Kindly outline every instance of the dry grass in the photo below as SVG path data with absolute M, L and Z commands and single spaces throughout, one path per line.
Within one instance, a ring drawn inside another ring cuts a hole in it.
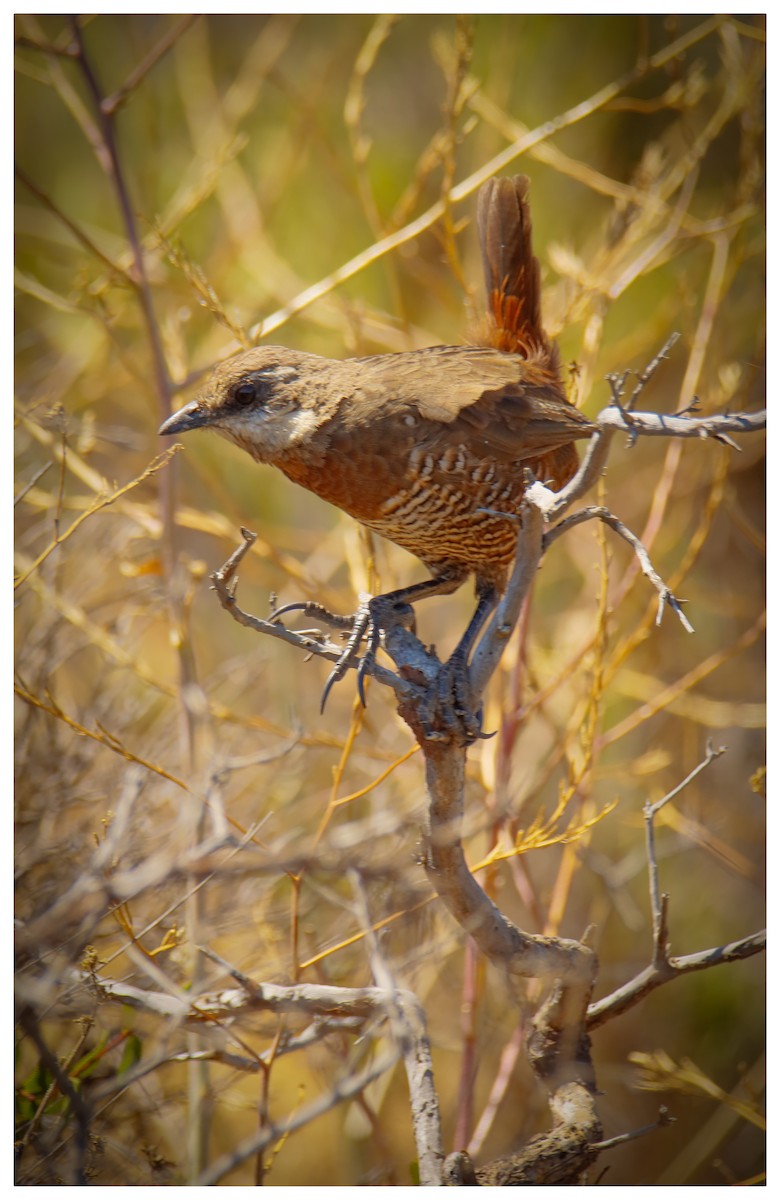
M 178 1184 L 266 1120 L 284 1120 L 373 1052 L 345 1029 L 284 1055 L 285 1040 L 307 1023 L 267 1014 L 192 1032 L 179 1021 L 101 1001 L 73 979 L 79 965 L 156 992 L 190 996 L 223 986 L 227 975 L 196 950 L 207 945 L 256 981 L 370 984 L 366 938 L 344 873 L 359 868 L 386 963 L 426 1005 L 448 1148 L 468 1143 L 479 1160 L 514 1147 L 547 1120 L 519 1050 L 517 997 L 474 956 L 434 901 L 415 857 L 422 788 L 419 758 L 389 696 L 372 687 L 364 713 L 347 679 L 318 715 L 325 668 L 233 625 L 206 584 L 247 525 L 260 533 L 241 575 L 242 604 L 264 614 L 270 593 L 353 610 L 357 593 L 419 578 L 415 562 L 218 440 L 203 436 L 161 461 L 155 429 L 210 363 L 261 337 L 336 357 L 460 340 L 481 309 L 473 194 L 495 170 L 529 172 L 548 326 L 571 364 L 571 392 L 589 413 L 608 402 L 604 373 L 642 367 L 674 329 L 682 340 L 644 398 L 647 406 L 671 413 L 698 395 L 705 412 L 763 404 L 763 34 L 757 19 L 557 17 L 94 17 L 81 20 L 85 52 L 105 95 L 103 124 L 65 17 L 17 18 L 17 867 L 21 994 L 40 1014 L 39 1030 L 76 1090 L 95 1104 L 85 1167 L 100 1184 Z M 759 437 L 736 452 L 704 442 L 616 444 L 602 497 L 642 538 L 697 629 L 691 638 L 671 618 L 655 628 L 656 599 L 623 545 L 586 525 L 553 547 L 488 700 L 485 725 L 499 734 L 470 752 L 469 846 L 487 889 L 523 927 L 578 936 L 594 924 L 605 992 L 645 965 L 651 945 L 640 806 L 670 790 L 700 760 L 708 735 L 730 750 L 666 810 L 658 836 L 675 953 L 741 938 L 762 923 L 763 472 Z M 718 1138 L 694 1140 L 726 1093 L 754 1107 L 763 1039 L 759 959 L 677 982 L 598 1033 L 593 1046 L 607 1136 L 652 1121 L 656 1107 L 637 1087 L 629 1052 L 662 1052 L 675 1126 L 610 1152 L 608 1183 L 714 1183 L 748 1180 L 761 1172 L 761 1133 L 738 1107 Z M 396 1069 L 224 1181 L 293 1184 L 407 1183 L 413 1151 L 403 1075 Z M 79 1120 L 27 1028 L 18 1050 L 20 1182 L 72 1182 Z M 420 606 L 420 631 L 443 648 L 455 644 L 472 602 L 465 592 Z M 714 1086 L 676 1104 L 675 1064 L 689 1058 Z M 152 1068 L 128 1088 L 117 1087 L 136 1064 Z M 183 1061 L 205 1048 L 214 1061 Z

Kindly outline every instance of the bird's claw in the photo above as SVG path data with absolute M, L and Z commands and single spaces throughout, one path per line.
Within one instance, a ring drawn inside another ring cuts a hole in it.
M 323 712 L 333 686 L 344 677 L 350 667 L 357 665 L 357 690 L 361 705 L 366 706 L 365 680 L 373 674 L 382 633 L 398 624 L 415 631 L 414 611 L 410 604 L 392 595 L 375 597 L 361 596 L 357 612 L 352 617 L 335 614 L 314 601 L 294 602 L 275 608 L 268 619 L 274 621 L 291 612 L 300 612 L 336 629 L 349 632 L 347 643 L 333 666 L 323 690 L 320 707 Z M 474 711 L 467 653 L 456 650 L 440 669 L 437 681 L 432 685 L 428 708 L 422 718 L 425 740 L 433 742 L 455 741 L 467 746 L 478 740 L 495 736 L 482 732 L 482 706 Z M 365 640 L 365 649 L 356 665 L 361 643 Z
M 336 614 L 314 601 L 293 602 L 274 608 L 268 618 L 268 622 L 274 622 L 289 612 L 298 611 L 319 620 L 335 629 L 342 630 L 349 630 L 353 628 L 355 617 Z
M 433 728 L 431 721 L 427 722 L 426 740 L 443 741 L 453 739 L 467 746 L 478 740 L 490 739 L 495 733 L 484 733 L 482 729 L 482 705 L 475 711 L 472 704 L 471 685 L 467 660 L 456 651 L 443 666 L 439 673 L 436 689 L 435 707 L 439 725 L 445 728 Z
M 321 700 L 320 712 L 323 712 L 332 687 L 344 676 L 348 668 L 353 662 L 364 636 L 368 636 L 368 647 L 358 667 L 358 694 L 364 707 L 365 703 L 364 677 L 366 672 L 364 666 L 369 657 L 369 666 L 373 663 L 372 647 L 378 644 L 379 634 L 372 620 L 369 601 L 361 602 L 356 614 L 348 619 L 351 632 L 347 644 L 327 679 Z
M 341 631 L 350 631 L 346 646 L 336 661 L 323 690 L 320 711 L 323 711 L 332 688 L 356 662 L 361 642 L 365 639 L 366 647 L 357 665 L 357 690 L 361 705 L 366 706 L 365 681 L 373 672 L 383 631 L 400 623 L 414 631 L 414 613 L 411 605 L 390 595 L 372 597 L 361 596 L 357 612 L 351 616 L 336 614 L 314 601 L 294 602 L 274 608 L 268 619 L 273 622 L 290 612 L 299 612 Z
M 410 605 L 392 596 L 362 597 L 357 613 L 350 619 L 352 630 L 347 645 L 326 682 L 321 704 L 322 711 L 332 686 L 343 677 L 347 669 L 353 664 L 361 642 L 365 637 L 366 647 L 357 666 L 357 690 L 361 704 L 366 708 L 365 681 L 373 672 L 382 635 L 393 624 L 403 624 L 414 630 L 414 611 Z
M 301 601 L 289 603 L 275 608 L 267 619 L 272 622 L 291 612 L 300 612 L 340 631 L 350 631 L 349 639 L 345 648 L 337 660 L 326 682 L 321 699 L 320 710 L 322 714 L 333 685 L 343 677 L 354 658 L 360 642 L 368 631 L 370 646 L 373 640 L 378 641 L 378 633 L 374 640 L 368 600 L 361 604 L 356 614 L 349 616 L 334 613 L 315 601 Z M 361 701 L 365 707 L 364 677 L 366 672 L 364 668 L 365 656 L 361 661 L 358 673 L 358 691 Z

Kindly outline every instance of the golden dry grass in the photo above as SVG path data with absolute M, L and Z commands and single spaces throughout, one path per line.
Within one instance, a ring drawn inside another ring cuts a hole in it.
M 95 1183 L 174 1184 L 252 1131 L 266 1112 L 279 1121 L 327 1088 L 362 1049 L 346 1031 L 281 1057 L 279 1037 L 301 1023 L 269 1016 L 198 1034 L 151 1014 L 96 1001 L 71 975 L 86 960 L 103 974 L 155 991 L 213 991 L 227 980 L 195 947 L 205 944 L 256 980 L 370 984 L 366 945 L 345 870 L 360 866 L 386 962 L 427 1008 L 447 1141 L 470 1142 L 479 1161 L 516 1146 L 548 1121 L 517 1044 L 518 998 L 468 951 L 452 921 L 438 910 L 415 856 L 423 791 L 420 758 L 388 695 L 374 685 L 363 713 L 347 679 L 318 714 L 325 667 L 237 627 L 218 606 L 206 579 L 238 543 L 242 523 L 260 534 L 241 574 L 241 604 L 264 615 L 271 594 L 353 610 L 357 592 L 418 579 L 416 563 L 214 437 L 193 436 L 182 453 L 160 459 L 159 420 L 212 362 L 261 337 L 336 357 L 461 340 L 482 306 L 473 212 L 478 185 L 497 170 L 528 172 L 548 326 L 571 366 L 571 395 L 591 414 L 608 402 L 605 373 L 642 368 L 675 329 L 682 338 L 642 400 L 669 413 L 698 397 L 706 413 L 764 404 L 763 190 L 764 38 L 759 19 L 680 17 L 94 17 L 81 20 L 87 56 L 114 108 L 103 127 L 65 17 L 17 17 L 17 915 L 22 924 L 20 990 L 39 1010 L 43 1037 L 87 1098 L 138 1062 L 166 1061 L 97 1107 L 86 1164 Z M 656 600 L 624 545 L 587 525 L 555 544 L 540 572 L 530 615 L 512 641 L 490 693 L 484 722 L 499 735 L 471 750 L 467 846 L 491 895 L 524 928 L 579 936 L 593 924 L 605 993 L 646 965 L 651 949 L 641 805 L 673 788 L 702 757 L 708 736 L 730 749 L 665 811 L 659 838 L 673 952 L 688 953 L 750 934 L 763 920 L 763 446 L 756 436 L 737 453 L 704 441 L 615 443 L 601 499 L 640 535 L 697 629 L 689 637 L 670 614 L 655 628 Z M 761 1173 L 761 1131 L 737 1104 L 716 1124 L 724 1094 L 756 1110 L 763 1040 L 762 962 L 756 958 L 677 982 L 598 1032 L 593 1043 L 607 1137 L 651 1121 L 657 1109 L 628 1056 L 654 1053 L 677 1125 L 610 1152 L 607 1183 L 722 1183 Z M 289 1138 L 263 1162 L 269 1184 L 408 1183 L 413 1153 L 404 1076 L 399 1070 Z M 27 1034 L 18 1049 L 20 1182 L 70 1181 L 76 1124 Z M 467 591 L 419 606 L 420 631 L 443 650 L 454 645 L 472 604 Z M 223 820 L 248 849 L 203 850 Z M 207 1066 L 167 1060 L 205 1046 L 223 1057 Z M 105 170 L 107 137 L 116 131 L 120 183 Z M 114 879 L 121 904 L 80 884 Z M 139 280 L 127 215 L 137 232 L 146 278 Z M 258 1164 L 249 1162 L 224 1182 L 249 1184 Z M 716 1090 L 692 1085 L 691 1059 Z M 225 1054 L 236 1053 L 256 1069 L 238 1070 Z

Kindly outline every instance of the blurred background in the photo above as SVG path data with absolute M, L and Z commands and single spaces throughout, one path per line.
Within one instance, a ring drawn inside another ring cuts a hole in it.
M 764 405 L 764 32 L 761 18 L 626 16 L 113 16 L 16 18 L 16 368 L 17 902 L 20 998 L 37 1017 L 20 1028 L 17 1049 L 19 1182 L 71 1182 L 79 1153 L 92 1183 L 182 1184 L 264 1122 L 282 1122 L 372 1057 L 381 1041 L 335 1032 L 283 1054 L 306 1019 L 255 1014 L 198 1031 L 85 986 L 89 972 L 159 994 L 196 994 L 234 985 L 226 969 L 197 952 L 206 946 L 258 982 L 372 985 L 368 941 L 347 871 L 358 868 L 385 964 L 426 1006 L 447 1149 L 469 1147 L 477 1164 L 509 1152 L 550 1123 L 545 1099 L 525 1062 L 520 1040 L 535 999 L 484 964 L 434 900 L 417 857 L 424 794 L 421 758 L 387 691 L 372 685 L 364 713 L 348 676 L 318 712 L 327 665 L 233 623 L 207 580 L 238 544 L 242 524 L 259 534 L 240 571 L 240 605 L 266 616 L 273 595 L 353 612 L 358 594 L 422 579 L 420 564 L 218 438 L 197 433 L 172 457 L 155 432 L 166 413 L 189 399 L 211 364 L 260 339 L 338 358 L 467 340 L 484 309 L 474 210 L 479 184 L 493 173 L 528 173 L 547 328 L 558 340 L 571 398 L 591 415 L 610 401 L 605 374 L 641 371 L 675 331 L 681 337 L 641 398 L 646 409 L 754 410 Z M 507 850 L 479 879 L 522 928 L 579 937 L 590 926 L 601 964 L 597 996 L 605 995 L 650 963 L 652 947 L 642 806 L 675 788 L 704 757 L 707 741 L 729 748 L 662 811 L 657 830 L 661 889 L 668 893 L 671 953 L 688 954 L 747 936 L 764 923 L 764 439 L 738 435 L 740 452 L 712 441 L 615 440 L 599 498 L 643 539 L 659 572 L 687 605 L 693 636 L 668 612 L 656 627 L 657 598 L 624 544 L 589 522 L 554 544 L 486 701 L 485 726 L 499 735 L 470 749 L 467 824 L 470 862 Z M 677 1123 L 602 1154 L 593 1176 L 608 1184 L 727 1184 L 763 1178 L 763 962 L 760 956 L 676 980 L 594 1033 L 593 1051 L 606 1138 L 653 1122 L 663 1102 Z M 224 1177 L 227 1184 L 331 1185 L 412 1183 L 415 1153 L 402 1067 Z M 471 588 L 418 606 L 418 631 L 442 652 L 454 646 L 472 610 Z M 76 1092 L 94 1101 L 89 1147 L 79 1152 L 79 1122 L 41 1047 L 59 1057 Z

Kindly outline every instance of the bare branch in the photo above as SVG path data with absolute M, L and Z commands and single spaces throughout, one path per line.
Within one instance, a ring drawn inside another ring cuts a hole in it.
M 224 1154 L 211 1163 L 196 1181 L 198 1186 L 213 1186 L 224 1176 L 265 1148 L 315 1120 L 339 1105 L 359 1095 L 374 1081 L 393 1068 L 398 1060 L 398 1052 L 394 1050 L 375 1057 L 371 1066 L 359 1073 L 348 1072 L 316 1100 L 299 1110 L 286 1121 L 268 1122 L 254 1134 L 243 1140 L 228 1154 Z
M 174 45 L 196 19 L 198 14 L 184 15 L 160 40 L 134 69 L 123 85 L 102 101 L 102 110 L 108 116 L 113 116 L 126 101 L 131 93 L 142 81 L 149 72 Z
M 375 988 L 358 989 L 299 984 L 291 987 L 256 983 L 237 968 L 228 963 L 208 947 L 201 947 L 201 952 L 233 976 L 241 987 L 188 999 L 167 990 L 154 992 L 93 974 L 80 976 L 107 998 L 202 1026 L 253 1010 L 308 1013 L 323 1020 L 319 1035 L 332 1025 L 342 1027 L 344 1019 L 374 1020 L 388 1016 L 398 1042 L 398 1051 L 379 1059 L 372 1069 L 359 1076 L 346 1076 L 326 1095 L 285 1126 L 276 1127 L 272 1137 L 266 1125 L 256 1136 L 260 1141 L 249 1139 L 208 1170 L 208 1182 L 212 1182 L 283 1134 L 289 1132 L 363 1090 L 370 1081 L 392 1067 L 402 1053 L 407 1067 L 422 1183 L 435 1186 L 439 1181 L 443 1156 L 437 1098 L 433 1086 L 432 1066 L 424 1012 L 413 993 L 385 984 Z M 232 1165 L 224 1166 L 229 1156 Z
M 658 987 L 682 975 L 747 958 L 764 950 L 766 946 L 766 931 L 764 930 L 737 941 L 682 957 L 670 957 L 663 968 L 652 964 L 637 975 L 634 979 L 623 985 L 608 996 L 589 1005 L 587 1017 L 588 1030 L 594 1030 L 609 1020 L 633 1007 Z
M 591 1145 L 591 1150 L 600 1152 L 639 1138 L 663 1128 L 667 1128 L 674 1123 L 675 1118 L 671 1116 L 665 1106 L 660 1106 L 657 1121 L 640 1128 L 605 1140 Z
M 660 892 L 658 866 L 655 846 L 654 819 L 664 806 L 676 796 L 711 763 L 725 752 L 725 746 L 715 750 L 710 739 L 707 745 L 705 757 L 683 781 L 654 804 L 646 802 L 643 812 L 645 824 L 653 934 L 653 953 L 651 965 L 629 982 L 617 989 L 609 996 L 589 1006 L 587 1021 L 589 1029 L 595 1028 L 617 1014 L 627 1010 L 660 985 L 683 974 L 740 958 L 748 957 L 765 947 L 765 934 L 761 933 L 728 945 L 700 952 L 690 956 L 671 958 L 668 953 L 668 914 L 669 896 Z
M 727 751 L 727 747 L 723 746 L 715 749 L 710 738 L 707 743 L 705 757 L 690 773 L 683 781 L 658 801 L 652 805 L 648 802 L 645 806 L 644 811 L 645 820 L 651 823 L 656 814 L 670 801 L 678 795 L 708 766 Z
M 551 1100 L 554 1123 L 553 1129 L 531 1139 L 518 1153 L 494 1161 L 476 1171 L 476 1182 L 484 1187 L 539 1186 L 570 1185 L 583 1182 L 584 1173 L 597 1157 L 597 1146 L 602 1133 L 591 1091 L 579 1083 L 569 1083 L 557 1089 Z
M 725 746 L 715 750 L 710 739 L 707 744 L 705 758 L 681 783 L 655 804 L 648 802 L 644 805 L 643 814 L 645 822 L 646 842 L 648 861 L 654 949 L 653 954 L 653 964 L 660 968 L 667 961 L 668 923 L 668 896 L 660 894 L 657 858 L 656 859 L 654 819 L 664 806 L 676 796 L 711 763 L 725 752 Z
M 508 586 L 486 630 L 473 654 L 470 673 L 473 688 L 477 696 L 481 696 L 497 666 L 518 619 L 522 606 L 532 587 L 544 548 L 543 534 L 545 513 L 554 494 L 537 482 L 526 489 L 520 514 L 516 557 Z
M 283 1013 L 297 1013 L 340 1021 L 346 1018 L 356 1018 L 362 1021 L 384 1016 L 385 991 L 375 988 L 345 988 L 334 985 L 298 984 L 289 986 L 254 982 L 208 947 L 200 947 L 201 954 L 218 964 L 238 981 L 240 986 L 202 993 L 198 996 L 173 995 L 167 991 L 152 991 L 95 973 L 78 972 L 73 976 L 81 983 L 96 987 L 101 997 L 164 1016 L 175 1016 L 186 1021 L 200 1023 L 256 1011 Z
M 526 977 L 557 978 L 569 983 L 591 986 L 597 962 L 593 952 L 575 940 L 524 933 L 505 917 L 485 893 L 468 868 L 460 839 L 463 805 L 465 748 L 452 744 L 428 743 L 426 747 L 426 779 L 429 795 L 429 808 L 425 831 L 426 852 L 425 867 L 429 880 L 450 912 L 491 961 L 499 963 L 510 973 Z
M 682 601 L 675 597 L 655 570 L 645 547 L 636 535 L 605 507 L 599 506 L 589 506 L 562 520 L 544 535 L 543 546 L 545 551 L 559 536 L 575 526 L 592 519 L 598 519 L 611 528 L 632 547 L 640 564 L 643 573 L 650 581 L 659 593 L 659 601 L 656 625 L 661 625 L 664 609 L 667 604 L 675 612 L 684 628 L 689 634 L 694 632 L 693 627 L 684 614 L 681 607 Z
M 287 629 L 278 619 L 267 620 L 251 615 L 240 608 L 235 599 L 236 573 L 241 561 L 256 539 L 257 535 L 242 527 L 243 543 L 234 551 L 222 566 L 210 576 L 210 582 L 221 604 L 239 624 L 283 641 L 299 649 L 332 662 L 339 662 L 344 649 L 326 640 L 319 634 L 315 637 L 311 632 L 303 633 Z M 382 683 L 393 688 L 399 696 L 408 695 L 412 689 L 411 685 L 386 668 L 374 663 L 370 673 Z M 322 613 L 329 616 L 323 608 Z
M 672 349 L 680 339 L 680 333 L 673 332 L 656 356 L 651 360 L 639 375 L 627 407 L 632 411 L 639 397 L 663 361 L 668 360 Z
M 601 411 L 596 417 L 597 432 L 592 435 L 578 471 L 571 481 L 556 494 L 555 501 L 546 513 L 549 522 L 560 516 L 596 482 L 606 462 L 612 437 L 618 432 L 628 433 L 632 441 L 639 436 L 691 438 L 693 437 L 723 441 L 730 432 L 752 433 L 766 428 L 766 409 L 753 413 L 731 414 L 717 414 L 700 418 L 677 414 L 673 415 L 645 412 L 628 412 L 613 401 L 613 404 Z M 735 445 L 729 438 L 727 444 Z
M 434 1084 L 433 1067 L 425 1011 L 417 997 L 411 991 L 399 989 L 385 960 L 381 954 L 359 875 L 353 871 L 352 876 L 359 919 L 366 935 L 374 977 L 379 990 L 384 990 L 386 1010 L 394 1035 L 403 1055 L 409 1089 L 413 1129 L 417 1151 L 420 1182 L 422 1186 L 440 1186 L 444 1156 L 439 1103 Z
M 766 409 L 749 413 L 727 413 L 696 417 L 680 414 L 667 415 L 659 413 L 631 411 L 629 419 L 617 406 L 612 405 L 597 415 L 596 421 L 600 428 L 627 432 L 634 436 L 700 438 L 724 441 L 735 449 L 740 448 L 725 435 L 731 432 L 753 433 L 766 428 Z

